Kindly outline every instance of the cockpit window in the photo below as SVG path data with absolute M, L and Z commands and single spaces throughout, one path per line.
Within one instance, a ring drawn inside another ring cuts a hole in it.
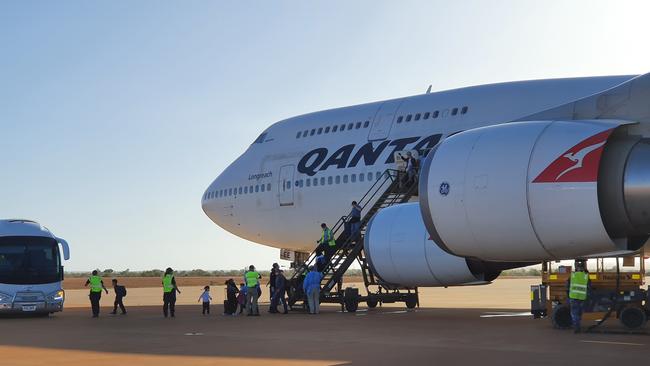
M 264 142 L 267 135 L 267 133 L 265 132 L 261 134 L 260 134 L 258 138 L 254 141 L 254 145 L 255 144 L 263 143 Z

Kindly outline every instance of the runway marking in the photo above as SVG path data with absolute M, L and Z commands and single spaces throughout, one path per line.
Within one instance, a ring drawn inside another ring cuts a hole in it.
M 529 312 L 489 312 L 479 316 L 482 318 L 505 317 L 518 317 L 531 316 L 533 315 Z
M 383 312 L 380 314 L 400 314 L 406 313 L 410 312 L 407 310 L 399 310 L 399 311 Z
M 356 310 L 356 313 L 363 312 L 368 312 L 368 309 L 360 309 Z M 339 310 L 339 311 L 336 312 L 339 313 L 345 313 L 349 311 L 343 311 Z
M 183 335 L 188 336 L 202 336 L 205 334 L 201 333 L 186 333 Z
M 639 346 L 644 346 L 644 344 L 635 343 L 621 342 L 602 341 L 582 340 L 581 341 L 581 342 L 586 343 L 606 344 L 620 345 Z

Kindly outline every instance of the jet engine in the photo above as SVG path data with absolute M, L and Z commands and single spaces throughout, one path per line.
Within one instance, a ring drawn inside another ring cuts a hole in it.
M 493 280 L 500 274 L 501 270 L 529 265 L 534 263 L 491 263 L 478 260 L 459 257 L 447 253 L 432 241 L 425 227 L 420 211 L 418 202 L 397 205 L 382 209 L 371 220 L 368 224 L 364 240 L 364 251 L 367 259 L 374 273 L 383 281 L 390 284 L 410 287 L 421 286 L 448 286 L 485 284 Z
M 650 143 L 634 133 L 630 122 L 609 120 L 577 120 L 573 121 L 535 121 L 504 124 L 470 130 L 453 135 L 436 146 L 423 162 L 420 177 L 420 206 L 425 225 L 434 242 L 450 254 L 490 261 L 537 261 L 551 259 L 573 258 L 604 253 L 635 250 L 643 246 L 650 234 Z

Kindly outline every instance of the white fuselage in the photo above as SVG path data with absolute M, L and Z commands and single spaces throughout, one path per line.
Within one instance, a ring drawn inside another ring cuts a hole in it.
M 471 87 L 323 111 L 290 118 L 273 124 L 235 161 L 212 182 L 202 197 L 203 210 L 213 222 L 239 237 L 268 246 L 299 251 L 311 251 L 320 235 L 320 224 L 324 222 L 330 225 L 349 213 L 351 201 L 360 199 L 367 191 L 380 173 L 389 168 L 394 168 L 393 155 L 395 151 L 426 149 L 432 147 L 439 141 L 454 133 L 470 129 L 509 122 L 604 90 L 630 80 L 632 76 L 612 76 L 587 78 L 557 79 L 515 82 Z

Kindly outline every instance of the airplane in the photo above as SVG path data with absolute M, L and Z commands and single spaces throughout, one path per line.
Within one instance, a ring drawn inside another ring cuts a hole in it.
M 650 235 L 650 74 L 518 81 L 468 87 L 315 112 L 282 120 L 271 125 L 209 185 L 201 199 L 202 210 L 216 225 L 241 238 L 275 248 L 307 253 L 315 249 L 322 222 L 332 224 L 350 211 L 350 203 L 361 198 L 386 169 L 395 169 L 400 153 L 408 151 L 423 155 L 418 177 L 419 193 L 411 202 L 379 210 L 367 226 L 364 245 L 375 272 L 391 282 L 414 286 L 462 284 L 485 279 L 489 276 L 476 277 L 476 263 L 502 263 L 501 268 L 511 268 L 532 263 L 638 250 Z

